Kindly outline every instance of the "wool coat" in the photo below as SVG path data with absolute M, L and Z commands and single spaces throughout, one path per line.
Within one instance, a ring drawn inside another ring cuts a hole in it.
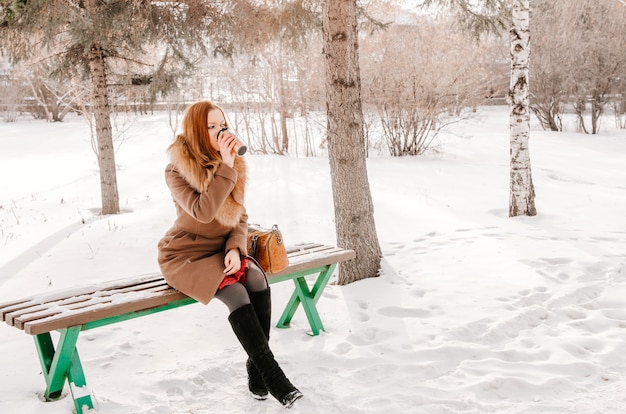
M 165 279 L 172 287 L 204 304 L 208 303 L 214 296 L 224 277 L 224 264 L 225 254 L 231 249 L 238 249 L 242 256 L 247 255 L 248 216 L 244 204 L 246 173 L 245 161 L 240 157 L 236 157 L 232 168 L 222 162 L 215 168 L 205 168 L 197 164 L 182 144 L 171 148 L 171 162 L 165 168 L 165 178 L 172 195 L 176 211 L 175 222 L 158 243 L 158 263 Z

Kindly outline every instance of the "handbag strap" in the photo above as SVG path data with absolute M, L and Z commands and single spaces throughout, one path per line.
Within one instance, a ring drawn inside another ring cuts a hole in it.
M 256 252 L 258 245 L 259 234 L 253 234 L 251 238 L 251 243 L 250 250 L 248 253 L 249 256 L 256 257 Z
M 276 236 L 278 244 L 282 244 L 282 235 L 278 228 L 277 224 L 274 224 L 272 227 L 271 232 Z

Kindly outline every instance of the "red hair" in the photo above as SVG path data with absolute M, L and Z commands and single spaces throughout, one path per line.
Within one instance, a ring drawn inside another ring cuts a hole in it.
M 187 150 L 192 159 L 201 166 L 205 168 L 217 166 L 221 158 L 216 150 L 210 145 L 210 141 L 207 118 L 210 111 L 217 109 L 224 113 L 222 108 L 210 101 L 199 101 L 188 107 L 182 121 L 182 133 L 177 135 L 174 143 L 171 144 L 168 150 L 177 145 L 182 144 Z

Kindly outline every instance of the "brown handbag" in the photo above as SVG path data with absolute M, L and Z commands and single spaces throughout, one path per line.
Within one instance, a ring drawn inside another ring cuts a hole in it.
M 249 225 L 248 230 L 248 255 L 254 258 L 266 273 L 270 274 L 280 272 L 288 266 L 288 259 L 282 235 L 276 224 L 270 230 L 254 225 Z

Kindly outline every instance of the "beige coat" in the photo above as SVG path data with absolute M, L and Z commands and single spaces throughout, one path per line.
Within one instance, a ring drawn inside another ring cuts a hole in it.
M 172 162 L 166 167 L 165 177 L 172 194 L 177 214 L 175 222 L 158 243 L 158 262 L 165 279 L 171 286 L 204 304 L 208 303 L 214 296 L 223 277 L 225 252 L 237 247 L 242 255 L 247 255 L 247 223 L 248 217 L 243 203 L 246 177 L 246 167 L 243 159 L 237 156 L 233 168 L 221 163 L 212 173 L 207 169 L 198 174 L 199 168 L 183 148 L 173 148 L 171 154 Z M 200 181 L 194 177 L 203 176 Z

